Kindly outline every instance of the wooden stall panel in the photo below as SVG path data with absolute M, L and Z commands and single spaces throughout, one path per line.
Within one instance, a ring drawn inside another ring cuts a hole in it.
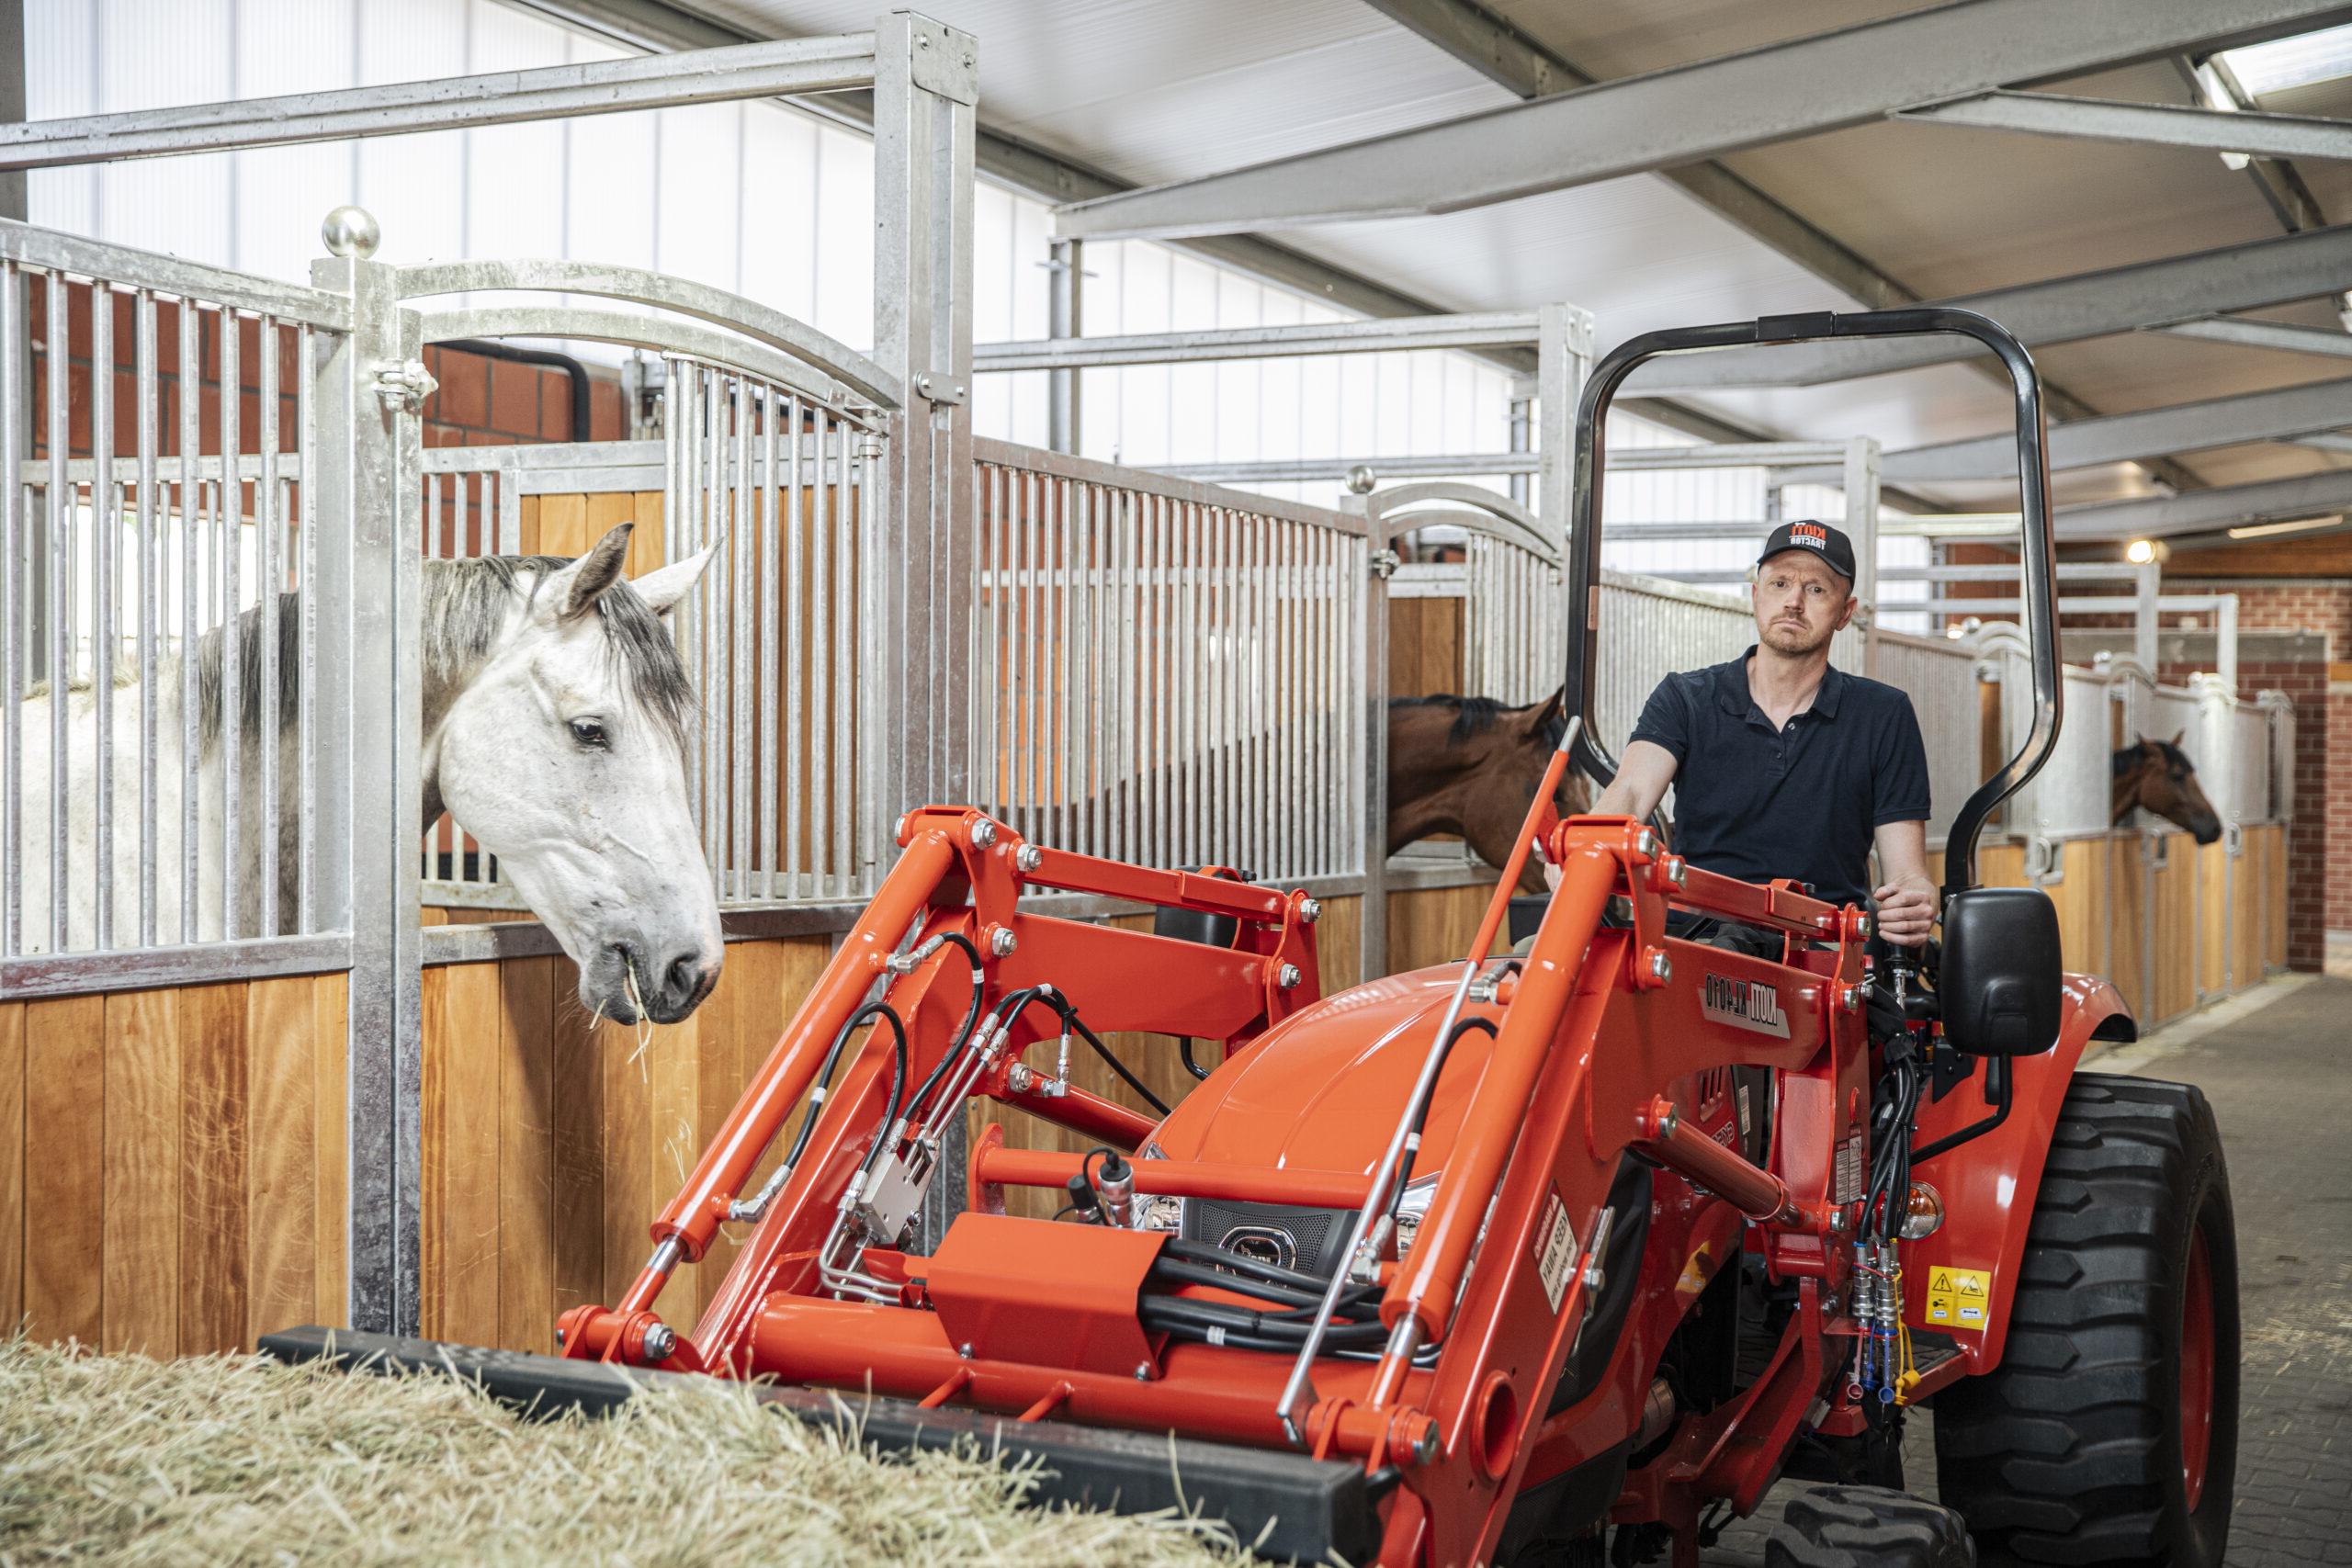
M 2200 989 L 2199 1001 L 2226 993 L 2230 860 L 2221 840 L 2202 847 L 2185 840 L 2183 847 L 2196 858 L 2197 982 Z
M 2140 835 L 2132 833 L 2112 835 L 2105 842 L 2109 863 L 2107 898 L 2110 935 L 2108 976 L 2115 985 L 2143 1028 L 2151 1023 L 2154 1003 L 2146 964 L 2150 888 Z
M 1488 886 L 1469 885 L 1454 887 L 1397 891 L 1387 894 L 1388 972 L 1395 975 L 1462 958 L 1474 940 L 1492 890 Z
M 2287 966 L 2289 929 L 2288 906 L 2287 829 L 2283 824 L 2260 828 L 2264 885 L 2263 903 L 2266 935 L 2265 957 L 2267 967 L 2283 971 Z
M 168 990 L 120 993 L 104 998 L 105 1179 L 101 1199 L 104 1237 L 100 1252 L 103 1349 L 169 1355 L 178 1344 L 181 1136 L 180 1012 L 178 992 Z
M 1394 698 L 1464 693 L 1464 600 L 1456 598 L 1391 599 L 1389 605 L 1389 695 Z
M 0 1326 L 21 1323 L 25 1311 L 24 1276 L 26 1130 L 26 1041 L 28 1003 L 0 1003 Z
M 2198 913 L 2196 845 L 2185 832 L 2166 831 L 2154 835 L 2161 860 L 2150 874 L 2154 892 L 2151 903 L 2154 925 L 2154 1023 L 2160 1023 L 2188 1013 L 2197 1006 Z
M 97 1265 L 104 1243 L 103 997 L 88 996 L 32 1002 L 26 1006 L 24 1049 L 24 1312 L 28 1331 L 38 1339 L 102 1344 L 102 1271 Z
M 576 1000 L 573 966 L 559 956 L 431 967 L 425 971 L 425 1180 L 424 1313 L 428 1335 L 548 1353 L 556 1317 L 573 1304 L 617 1300 L 650 1252 L 650 1222 L 673 1195 L 822 968 L 831 944 L 822 937 L 730 944 L 719 986 L 689 1021 L 647 1032 L 587 1016 Z M 733 1256 L 723 1239 L 701 1264 L 682 1266 L 656 1306 L 674 1322 L 692 1324 Z

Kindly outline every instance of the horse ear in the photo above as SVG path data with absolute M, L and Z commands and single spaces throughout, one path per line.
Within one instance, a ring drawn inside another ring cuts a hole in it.
M 690 591 L 725 542 L 723 536 L 697 554 L 632 580 L 631 586 L 658 615 L 667 615 Z
M 1537 707 L 1528 724 L 1528 734 L 1540 739 L 1552 728 L 1565 722 L 1565 700 L 1566 689 L 1564 684 Z
M 2184 739 L 2186 732 L 2184 728 L 2177 732 L 2169 744 L 2177 750 Z
M 543 586 L 543 615 L 551 615 L 556 621 L 568 621 L 588 613 L 602 594 L 621 577 L 633 525 L 625 523 L 613 527 L 586 554 L 553 573 Z

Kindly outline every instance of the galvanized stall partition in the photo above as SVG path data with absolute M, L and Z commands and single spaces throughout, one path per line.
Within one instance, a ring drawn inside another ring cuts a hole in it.
M 643 271 L 522 260 L 399 267 L 376 260 L 373 220 L 346 209 L 307 288 L 0 224 L 1 772 L 7 896 L 0 914 L 0 1050 L 40 1061 L 17 1129 L 106 1143 L 145 1091 L 200 1138 L 233 1121 L 235 1288 L 192 1290 L 220 1329 L 177 1341 L 134 1323 L 145 1272 L 182 1270 L 173 1160 L 0 1149 L 64 1183 L 1 1214 L 40 1278 L 0 1281 L 40 1307 L 37 1331 L 163 1348 L 234 1345 L 267 1314 L 413 1333 L 419 1319 L 422 1096 L 419 918 L 428 868 L 438 897 L 485 898 L 488 867 L 422 862 L 418 599 L 425 558 L 519 548 L 526 464 L 424 457 L 418 428 L 426 342 L 521 334 L 638 344 L 664 355 L 673 392 L 661 469 L 666 559 L 730 540 L 680 628 L 706 708 L 693 741 L 697 815 L 729 904 L 756 917 L 789 901 L 854 902 L 887 853 L 888 804 L 965 793 L 967 691 L 942 677 L 967 656 L 971 505 L 969 289 L 976 49 L 970 37 L 902 10 L 865 34 L 16 127 L 1 163 L 25 168 L 759 96 L 872 88 L 876 105 L 875 348 L 862 355 L 757 303 Z M 218 1057 L 208 983 L 257 987 L 275 976 L 336 982 L 307 1016 L 302 1107 L 254 1055 L 288 1039 L 286 998 L 253 1001 L 234 1060 Z M 312 1190 L 320 1221 L 300 1249 L 307 1301 L 247 1283 L 288 1277 L 285 1237 L 244 1218 L 248 1199 Z M 248 1145 L 261 1111 L 305 1130 L 296 1156 Z M 797 814 L 777 799 L 799 747 L 811 805 Z M 159 1050 L 175 1068 L 166 1083 L 128 1065 Z M 820 662 L 785 651 L 800 615 Z M 130 1098 L 101 1114 L 92 1077 Z M 72 1188 L 100 1166 L 107 1195 Z M 186 1269 L 229 1268 L 206 1248 Z

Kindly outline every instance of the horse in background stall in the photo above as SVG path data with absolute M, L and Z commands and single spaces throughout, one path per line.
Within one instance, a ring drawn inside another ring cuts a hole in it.
M 1391 699 L 1387 709 L 1387 852 L 1436 834 L 1457 834 L 1489 865 L 1503 866 L 1566 726 L 1564 690 L 1539 703 L 1510 708 L 1491 698 L 1446 695 Z M 1588 809 L 1588 784 L 1572 768 L 1562 780 L 1554 806 L 1564 816 Z M 1532 855 L 1519 879 L 1522 893 L 1544 892 L 1542 864 Z
M 2120 827 L 2133 809 L 2144 810 L 2188 829 L 2199 845 L 2211 844 L 2222 836 L 2222 823 L 2197 780 L 2194 766 L 2179 747 L 2185 729 L 2168 741 L 2142 739 L 2112 753 L 2111 825 Z
M 621 575 L 631 527 L 622 524 L 580 558 L 515 557 L 423 562 L 423 829 L 447 811 L 491 856 L 578 967 L 580 1003 L 607 1019 L 674 1022 L 689 1014 L 716 983 L 724 953 L 716 894 L 690 810 L 683 758 L 695 694 L 664 618 L 707 567 L 712 549 L 628 582 Z M 277 928 L 291 931 L 299 918 L 300 595 L 279 595 L 276 736 L 262 736 L 265 621 L 256 608 L 235 619 L 238 736 L 226 739 L 223 627 L 198 638 L 194 683 L 198 741 L 194 929 L 185 929 L 183 713 L 190 685 L 177 659 L 157 662 L 155 940 L 162 944 L 218 941 L 231 929 L 224 908 L 232 852 L 238 894 L 235 935 L 265 935 L 261 890 L 263 747 L 277 749 Z M 71 683 L 67 702 L 65 950 L 96 945 L 96 701 L 88 682 Z M 54 695 L 37 687 L 22 705 L 21 951 L 52 952 L 50 791 Z M 111 892 L 116 945 L 137 940 L 141 874 L 141 691 L 135 674 L 115 676 Z M 226 842 L 224 780 L 232 765 L 243 802 L 234 849 Z

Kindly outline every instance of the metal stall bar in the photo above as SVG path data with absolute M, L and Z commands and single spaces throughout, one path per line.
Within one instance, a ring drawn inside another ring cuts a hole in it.
M 874 34 L 772 42 L 305 94 L 0 125 L 0 170 L 26 169 L 388 135 L 865 87 L 875 79 Z

